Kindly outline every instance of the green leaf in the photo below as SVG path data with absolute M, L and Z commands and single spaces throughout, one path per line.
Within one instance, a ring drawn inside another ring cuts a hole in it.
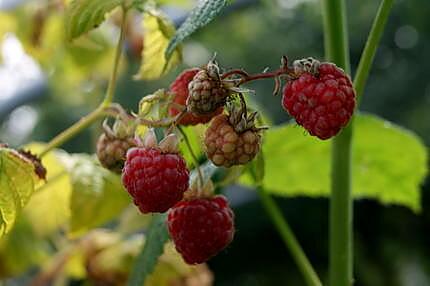
M 47 241 L 42 239 L 35 233 L 31 224 L 24 216 L 20 216 L 12 230 L 0 240 L 0 279 L 21 275 L 30 269 L 30 268 L 43 263 L 48 259 L 50 247 Z
M 61 163 L 58 157 L 58 150 L 47 154 L 42 158 L 42 162 L 47 171 L 47 177 L 44 184 L 38 187 L 23 211 L 23 215 L 32 225 L 37 235 L 44 237 L 50 235 L 59 229 L 67 225 L 70 218 L 70 203 L 72 188 L 69 175 L 64 167 Z M 36 154 L 41 152 L 47 144 L 37 143 L 32 143 L 24 147 Z
M 73 0 L 68 7 L 66 13 L 65 25 L 66 31 L 66 37 L 68 40 L 72 40 L 93 29 L 97 28 L 105 19 L 105 15 L 110 12 L 115 8 L 123 3 L 123 0 Z
M 192 149 L 194 153 L 198 159 L 203 156 L 202 142 L 202 138 L 204 138 L 204 133 L 206 129 L 205 125 L 200 124 L 195 126 L 181 127 L 188 139 Z M 185 160 L 190 168 L 195 167 L 194 164 L 193 159 L 185 141 L 186 140 L 180 140 L 180 153 L 184 156 Z M 181 135 L 178 135 L 180 139 Z
M 248 165 L 249 170 L 251 173 L 252 178 L 254 181 L 258 186 L 262 185 L 264 179 L 265 173 L 265 162 L 264 158 L 263 151 L 262 151 L 257 154 L 257 155 L 255 159 L 251 161 Z
M 418 213 L 421 209 L 420 186 L 427 172 L 427 156 L 426 149 L 421 140 L 413 133 L 375 116 L 367 115 L 357 115 L 355 123 L 353 154 L 353 194 L 355 198 L 371 198 L 379 200 L 382 204 L 396 204 L 406 206 Z M 308 196 L 313 197 L 328 196 L 330 187 L 329 172 L 331 142 L 319 140 L 304 133 L 303 129 L 295 124 L 290 124 L 273 128 L 266 132 L 263 145 L 266 162 L 266 174 L 263 182 L 266 190 L 274 194 L 285 196 Z M 251 186 L 251 180 L 244 175 L 242 182 Z
M 93 157 L 82 154 L 77 154 L 70 156 L 62 156 L 62 159 L 69 171 L 72 185 L 71 210 L 70 236 L 78 236 L 84 234 L 91 229 L 102 225 L 117 217 L 126 207 L 130 203 L 130 199 L 123 187 L 121 181 L 120 176 L 109 171 L 98 165 Z
M 134 78 L 140 80 L 152 80 L 157 79 L 164 75 L 178 64 L 179 64 L 182 58 L 182 51 L 181 47 L 177 46 L 171 51 L 171 57 L 166 58 L 165 53 L 169 40 L 175 32 L 174 26 L 159 10 L 151 10 L 144 13 L 143 25 L 144 33 L 144 46 L 142 52 L 142 63 L 139 71 Z
M 35 189 L 35 186 L 38 180 L 35 171 L 35 167 L 31 161 L 13 149 L 5 148 L 0 146 L 0 237 L 10 231 L 20 211 L 28 202 Z
M 166 214 L 155 214 L 147 233 L 147 237 L 142 251 L 137 258 L 129 279 L 127 286 L 140 286 L 144 285 L 145 280 L 154 270 L 159 258 L 163 253 L 164 245 L 167 241 L 169 237 L 166 225 Z
M 186 20 L 177 31 L 171 40 L 167 48 L 166 53 L 166 58 L 170 58 L 177 47 L 185 38 L 189 36 L 193 33 L 198 29 L 206 25 L 214 19 L 220 12 L 227 2 L 226 0 L 202 0 L 198 1 L 198 5 L 192 10 L 190 14 Z

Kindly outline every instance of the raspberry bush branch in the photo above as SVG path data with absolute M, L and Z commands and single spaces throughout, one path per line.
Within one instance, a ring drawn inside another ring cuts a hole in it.
M 118 74 L 119 65 L 125 40 L 126 33 L 127 27 L 126 28 L 127 22 L 127 15 L 129 7 L 126 7 L 124 3 L 122 6 L 122 16 L 120 30 L 120 34 L 115 53 L 113 68 L 109 82 L 108 88 L 104 99 L 101 106 L 105 107 L 109 106 L 112 102 L 115 94 L 117 80 Z
M 115 109 L 110 108 L 114 96 L 119 67 L 119 64 L 121 57 L 125 39 L 126 25 L 128 7 L 122 6 L 122 20 L 120 30 L 120 35 L 116 49 L 114 63 L 107 91 L 104 99 L 100 106 L 64 131 L 51 140 L 45 148 L 39 155 L 41 158 L 52 150 L 62 145 L 79 133 L 87 128 L 93 123 L 104 116 L 111 116 Z
M 332 197 L 330 211 L 330 258 L 329 269 L 330 285 L 348 286 L 353 284 L 353 251 L 352 232 L 353 228 L 351 188 L 351 148 L 353 137 L 353 117 L 350 123 L 334 140 L 332 150 Z M 327 58 L 337 63 L 349 71 L 349 61 L 345 4 L 343 0 L 323 0 L 324 26 L 326 38 L 325 43 Z M 363 92 L 365 83 L 369 74 L 372 62 L 393 3 L 393 0 L 382 0 L 367 40 L 354 81 L 354 85 L 359 102 Z
M 264 158 L 264 154 L 261 152 L 256 160 L 257 162 L 250 165 L 248 171 L 253 180 L 261 202 L 264 208 L 290 253 L 297 266 L 303 275 L 306 285 L 311 286 L 323 286 L 316 272 L 312 266 L 304 251 L 297 240 L 285 217 L 283 216 L 281 211 L 273 199 L 265 190 L 263 185 L 263 181 L 265 169 Z
M 354 80 L 354 85 L 357 95 L 357 101 L 360 102 L 368 76 L 370 72 L 371 66 L 374 58 L 387 21 L 390 14 L 391 9 L 393 5 L 394 0 L 382 0 L 375 18 L 370 32 L 363 51 L 356 73 Z
M 329 286 L 350 286 L 353 282 L 353 264 L 352 209 L 351 181 L 352 177 L 351 170 L 352 121 L 339 135 L 335 137 L 332 144 L 331 169 L 331 192 L 329 222 Z M 346 21 L 346 9 L 344 0 L 323 0 L 323 21 L 325 40 L 325 45 L 326 59 L 335 63 L 344 69 L 348 74 L 350 71 L 348 37 Z
M 281 211 L 272 198 L 266 192 L 262 186 L 257 186 L 257 191 L 259 195 L 260 200 L 263 206 L 286 246 L 303 276 L 307 285 L 310 286 L 323 286 L 317 274 L 313 268 L 304 251 L 297 240 L 292 230 L 287 221 L 283 216 Z

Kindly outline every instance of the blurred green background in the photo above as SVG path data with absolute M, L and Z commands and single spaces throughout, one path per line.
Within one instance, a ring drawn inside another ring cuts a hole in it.
M 126 107 L 135 110 L 141 97 L 169 84 L 182 68 L 204 65 L 216 51 L 218 60 L 225 69 L 241 67 L 250 72 L 260 72 L 267 67 L 276 68 L 282 55 L 287 55 L 291 60 L 310 56 L 323 59 L 323 39 L 320 2 L 311 0 L 266 0 L 262 1 L 244 1 L 239 5 L 228 8 L 213 22 L 184 42 L 184 64 L 158 81 L 134 81 L 132 77 L 138 69 L 139 59 L 135 52 L 132 41 L 128 42 L 128 62 L 121 77 L 116 99 Z M 373 113 L 413 131 L 422 138 L 426 146 L 430 145 L 430 19 L 430 1 L 398 0 L 392 12 L 371 72 L 360 110 Z M 354 218 L 355 232 L 355 286 L 430 286 L 430 194 L 430 179 L 422 184 L 422 213 L 415 214 L 407 208 L 396 206 L 383 206 L 371 200 L 360 200 L 355 202 Z M 253 193 L 239 188 L 228 188 L 236 210 L 237 234 L 233 244 L 225 251 L 210 261 L 209 266 L 215 274 L 215 286 L 303 285 L 303 279 Z M 99 65 L 96 73 L 82 80 L 68 69 L 66 59 L 58 57 L 59 64 L 55 67 L 41 63 L 49 85 L 27 90 L 19 94 L 38 94 L 19 103 L 20 106 L 0 114 L 0 140 L 18 146 L 30 141 L 48 141 L 97 105 L 106 86 L 106 79 L 103 74 L 109 66 Z M 276 198 L 307 254 L 321 276 L 326 281 L 328 254 L 328 199 Z M 348 1 L 349 25 L 352 71 L 354 73 L 379 1 Z M 257 91 L 252 96 L 277 125 L 290 119 L 280 104 L 280 98 L 272 96 L 273 81 L 254 82 L 249 87 Z M 64 148 L 71 152 L 94 152 L 95 141 L 101 128 L 97 125 L 67 143 Z M 178 19 L 193 5 L 187 1 L 163 1 L 167 12 Z M 0 59 L 0 87 L 7 88 L 5 65 Z M 3 97 L 0 89 L 0 105 L 7 106 L 14 97 Z M 79 67 L 83 73 L 92 67 L 84 65 Z M 77 50 L 77 58 L 82 56 Z

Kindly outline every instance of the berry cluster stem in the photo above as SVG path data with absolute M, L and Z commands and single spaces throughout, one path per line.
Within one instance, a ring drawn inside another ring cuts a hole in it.
M 92 123 L 105 116 L 117 115 L 114 108 L 111 108 L 112 102 L 114 96 L 117 79 L 118 76 L 119 64 L 125 40 L 126 22 L 128 9 L 124 6 L 122 6 L 123 13 L 119 40 L 116 49 L 116 53 L 113 67 L 107 91 L 104 99 L 101 104 L 97 108 L 74 124 L 59 134 L 50 141 L 45 148 L 39 155 L 41 157 L 45 156 L 50 151 L 62 145 L 79 133 L 89 127 Z
M 235 75 L 240 77 L 240 81 L 237 81 L 236 86 L 239 86 L 246 83 L 257 80 L 271 78 L 277 78 L 284 75 L 290 77 L 295 78 L 296 76 L 295 72 L 286 65 L 284 66 L 283 66 L 277 70 L 270 72 L 266 72 L 255 74 L 249 74 L 245 71 L 240 69 L 234 69 L 227 72 L 221 75 L 221 79 L 227 79 L 228 77 L 235 76 Z

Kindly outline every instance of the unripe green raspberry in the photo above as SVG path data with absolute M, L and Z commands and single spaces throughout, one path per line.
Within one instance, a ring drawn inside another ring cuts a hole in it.
M 120 174 L 124 165 L 125 160 L 127 151 L 131 148 L 136 146 L 136 142 L 134 139 L 134 128 L 127 126 L 119 120 L 114 123 L 113 130 L 108 126 L 106 120 L 103 124 L 104 133 L 101 134 L 97 142 L 96 151 L 97 156 L 102 166 L 116 173 Z
M 207 66 L 206 68 L 199 71 L 188 85 L 189 92 L 189 96 L 187 100 L 187 106 L 188 110 L 196 115 L 202 115 L 214 113 L 221 107 L 225 105 L 227 99 L 230 94 L 229 90 L 224 85 L 219 75 L 219 70 L 217 65 L 211 62 Z
M 126 156 L 127 150 L 137 145 L 132 137 L 122 138 L 109 137 L 107 134 L 104 133 L 100 135 L 97 144 L 97 156 L 102 166 L 116 173 L 120 174 L 124 164 Z
M 234 165 L 242 165 L 251 161 L 258 153 L 261 147 L 261 139 L 260 130 L 253 126 L 254 115 L 248 118 L 251 125 L 247 126 L 246 122 L 234 122 L 232 116 L 222 114 L 214 118 L 211 123 L 205 134 L 204 144 L 207 156 L 215 165 L 219 166 L 230 167 Z

